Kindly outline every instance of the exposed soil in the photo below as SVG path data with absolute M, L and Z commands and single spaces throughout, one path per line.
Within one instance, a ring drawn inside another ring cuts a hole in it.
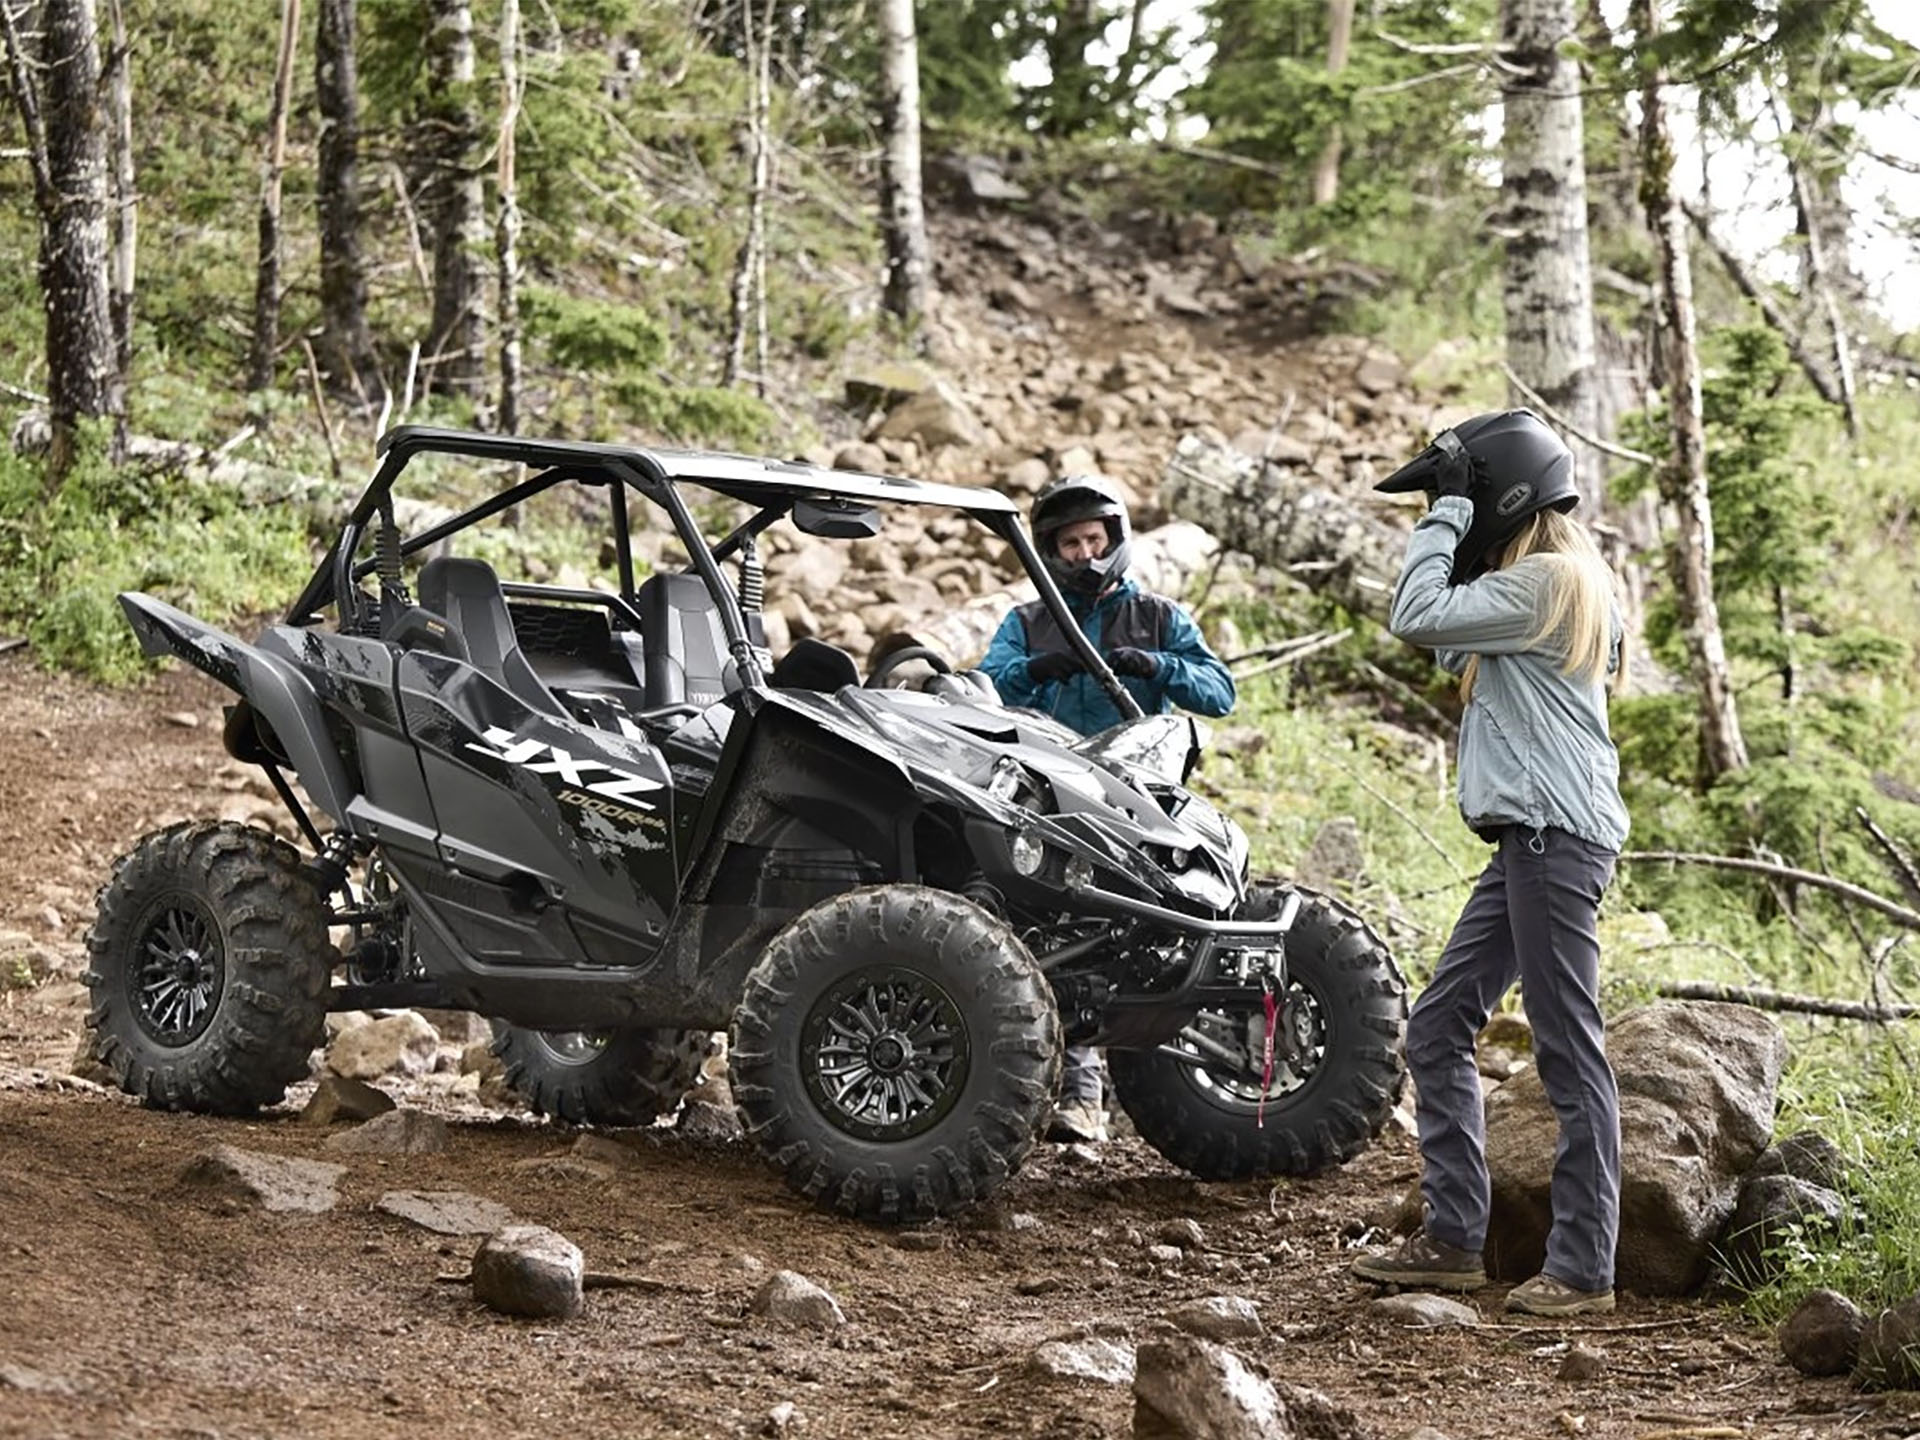
M 160 1113 L 65 1076 L 85 1022 L 77 961 L 96 883 L 135 834 L 178 816 L 247 806 L 213 732 L 221 696 L 197 676 L 171 673 L 138 690 L 110 691 L 41 674 L 17 654 L 1 660 L 0 928 L 33 935 L 69 972 L 4 996 L 0 1023 L 0 1435 L 356 1436 L 426 1430 L 445 1437 L 553 1432 L 636 1435 L 768 1434 L 781 1401 L 798 1408 L 788 1432 L 812 1436 L 1129 1435 L 1133 1403 L 1126 1387 L 1037 1379 L 1027 1359 L 1042 1340 L 1092 1334 L 1143 1341 L 1179 1301 L 1229 1293 L 1259 1304 L 1267 1335 L 1236 1347 L 1275 1378 L 1314 1387 L 1356 1414 L 1362 1433 L 1396 1438 L 1429 1424 L 1448 1436 L 1905 1434 L 1920 1427 L 1914 1397 L 1865 1398 L 1839 1381 L 1808 1382 L 1784 1366 L 1768 1336 L 1727 1311 L 1630 1297 L 1599 1323 L 1521 1324 L 1499 1314 L 1497 1290 L 1477 1297 L 1487 1322 L 1474 1330 L 1416 1331 L 1385 1321 L 1343 1271 L 1363 1223 L 1414 1176 L 1411 1144 L 1396 1134 L 1341 1172 L 1308 1182 L 1203 1187 L 1133 1140 L 1114 1141 L 1093 1157 L 1046 1146 L 991 1207 L 964 1221 L 900 1233 L 865 1228 L 801 1205 L 745 1144 L 698 1143 L 665 1128 L 621 1135 L 635 1160 L 606 1181 L 516 1169 L 516 1162 L 564 1152 L 577 1137 L 540 1121 L 492 1112 L 429 1081 L 382 1083 L 452 1124 L 451 1149 L 433 1157 L 340 1156 L 288 1106 L 250 1122 Z M 590 1291 L 586 1315 L 570 1322 L 509 1321 L 478 1306 L 460 1277 L 475 1241 L 437 1236 L 370 1209 L 388 1189 L 459 1189 L 490 1197 L 574 1239 L 593 1268 L 645 1277 L 644 1288 Z M 189 1160 L 217 1143 L 348 1163 L 334 1211 L 301 1219 L 264 1214 L 181 1184 Z M 748 1301 L 766 1274 L 797 1270 L 835 1292 L 849 1323 L 824 1338 L 749 1315 Z M 1169 1220 L 1196 1220 L 1206 1240 L 1176 1265 L 1149 1256 Z M 1578 1340 L 1605 1353 L 1605 1375 L 1584 1384 L 1555 1378 L 1567 1345 Z

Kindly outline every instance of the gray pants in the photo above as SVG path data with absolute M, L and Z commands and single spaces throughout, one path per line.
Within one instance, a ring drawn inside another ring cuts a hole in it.
M 1084 1102 L 1099 1107 L 1103 1098 L 1101 1053 L 1092 1046 L 1069 1045 L 1065 1051 L 1059 1094 L 1061 1104 Z
M 1604 1051 L 1604 1025 L 1598 1002 L 1597 906 L 1618 858 L 1612 852 L 1561 830 L 1508 826 L 1456 924 L 1431 983 L 1421 994 L 1408 1023 L 1405 1053 L 1415 1082 L 1427 1231 L 1443 1243 L 1478 1252 L 1484 1247 L 1491 1193 L 1484 1151 L 1484 1106 L 1475 1063 L 1475 1037 L 1506 990 L 1519 979 L 1532 1030 L 1537 1071 L 1560 1123 L 1550 1194 L 1552 1214 L 1544 1271 L 1578 1290 L 1600 1290 L 1612 1287 L 1620 1192 L 1618 1090 Z

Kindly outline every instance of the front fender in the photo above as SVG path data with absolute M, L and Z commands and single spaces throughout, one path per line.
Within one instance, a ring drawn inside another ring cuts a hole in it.
M 344 826 L 355 788 L 325 728 L 322 707 L 310 684 L 290 662 L 264 652 L 153 597 L 135 592 L 122 592 L 118 598 L 145 655 L 177 657 L 244 697 L 272 732 L 314 805 Z

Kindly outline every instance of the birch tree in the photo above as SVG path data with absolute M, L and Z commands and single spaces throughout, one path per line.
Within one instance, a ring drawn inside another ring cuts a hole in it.
M 430 0 L 431 21 L 427 41 L 430 99 L 417 135 L 431 173 L 423 203 L 433 235 L 433 301 L 427 361 L 430 388 L 477 392 L 484 373 L 481 260 L 486 243 L 484 193 L 477 162 L 479 123 L 474 104 L 475 58 L 469 0 Z
M 1667 560 L 1701 718 L 1703 778 L 1709 783 L 1747 766 L 1747 754 L 1729 671 L 1713 580 L 1713 520 L 1707 478 L 1702 395 L 1688 246 L 1688 220 L 1673 187 L 1674 156 L 1665 109 L 1666 70 L 1650 48 L 1661 29 L 1659 0 L 1632 0 L 1642 66 L 1641 195 L 1655 246 L 1671 449 L 1658 471 L 1660 491 L 1676 522 Z
M 744 50 L 749 78 L 748 123 L 750 163 L 749 222 L 737 255 L 731 293 L 732 325 L 724 378 L 729 386 L 737 383 L 744 369 L 747 333 L 753 327 L 756 337 L 756 382 L 759 393 L 765 395 L 766 356 L 766 205 L 770 183 L 771 147 L 770 122 L 774 0 L 765 0 L 762 25 L 756 30 L 753 0 L 743 0 L 742 15 Z
M 93 0 L 44 0 L 40 7 L 41 39 L 38 55 L 29 53 L 19 20 L 28 7 L 19 0 L 0 0 L 12 93 L 25 133 L 39 221 L 38 273 L 45 315 L 47 379 L 52 440 L 49 462 L 50 483 L 57 485 L 72 465 L 76 427 L 82 419 L 124 415 L 125 383 L 117 371 L 108 282 L 108 185 L 96 13 Z
M 506 434 L 517 430 L 521 405 L 522 364 L 518 282 L 518 247 L 522 221 L 518 204 L 515 147 L 523 91 L 519 68 L 521 49 L 519 0 L 503 0 L 500 25 L 501 115 L 497 145 L 496 177 L 498 201 L 496 236 L 501 373 L 498 428 Z
M 931 263 L 922 196 L 918 60 L 912 0 L 880 0 L 878 13 L 881 42 L 881 116 L 884 145 L 881 169 L 881 207 L 887 262 L 883 304 L 888 311 L 909 325 L 918 322 L 926 311 L 931 280 Z
M 1340 160 L 1343 142 L 1341 126 L 1336 122 L 1331 128 L 1316 164 L 1313 182 L 1313 204 L 1322 206 L 1332 204 L 1338 195 Z M 1327 11 L 1329 32 L 1327 71 L 1330 76 L 1337 76 L 1346 68 L 1354 16 L 1354 0 L 1328 0 Z
M 318 0 L 315 61 L 316 103 L 321 122 L 318 139 L 316 194 L 319 248 L 321 325 L 316 350 L 332 385 L 376 402 L 385 393 L 366 316 L 366 274 L 360 246 L 360 204 L 358 166 L 359 104 L 356 59 L 356 0 Z
M 114 338 L 116 383 L 124 390 L 130 384 L 137 266 L 137 226 L 138 212 L 132 126 L 131 53 L 122 0 L 108 0 L 108 21 L 112 42 L 109 82 L 107 91 L 112 184 L 111 259 L 109 306 Z M 126 407 L 123 403 L 116 414 L 115 452 L 125 451 Z
M 252 332 L 246 382 L 249 392 L 266 390 L 272 384 L 279 335 L 282 177 L 285 169 L 288 115 L 300 22 L 300 0 L 282 0 L 280 33 L 257 226 L 258 246 Z
M 1513 371 L 1575 429 L 1590 435 L 1598 433 L 1598 400 L 1579 69 L 1563 49 L 1577 35 L 1573 0 L 1501 0 L 1501 57 L 1507 62 L 1503 90 L 1503 200 L 1505 232 L 1504 303 L 1508 362 Z M 1603 477 L 1600 454 L 1569 433 L 1583 503 L 1597 509 Z

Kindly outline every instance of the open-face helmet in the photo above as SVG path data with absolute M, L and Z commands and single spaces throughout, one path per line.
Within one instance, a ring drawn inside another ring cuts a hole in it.
M 1062 592 L 1093 599 L 1122 578 L 1129 562 L 1130 528 L 1126 507 L 1114 483 L 1100 475 L 1076 475 L 1063 478 L 1044 488 L 1031 507 L 1030 524 L 1036 548 Z M 1107 549 L 1100 558 L 1072 563 L 1062 560 L 1057 551 L 1057 536 L 1062 529 L 1075 523 L 1097 519 L 1106 523 Z
M 1436 492 L 1443 468 L 1466 463 L 1473 474 L 1467 495 L 1474 507 L 1473 521 L 1457 547 L 1451 583 L 1460 584 L 1484 572 L 1488 561 L 1533 514 L 1545 509 L 1568 511 L 1579 503 L 1572 453 L 1557 434 L 1530 409 L 1518 409 L 1481 414 L 1437 435 L 1426 449 L 1375 487 L 1380 493 Z

